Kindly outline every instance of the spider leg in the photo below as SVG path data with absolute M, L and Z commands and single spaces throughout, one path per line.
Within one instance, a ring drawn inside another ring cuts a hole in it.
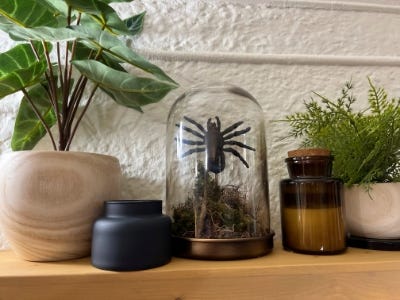
M 183 117 L 183 118 L 190 123 L 196 126 L 202 133 L 206 133 L 206 131 L 204 127 L 200 124 L 192 119 L 186 116 Z
M 220 133 L 223 135 L 224 135 L 237 128 L 244 123 L 242 122 L 244 121 L 239 121 L 228 127 Z
M 256 149 L 240 142 L 238 141 L 227 141 L 225 142 L 224 143 L 224 144 L 231 145 L 233 145 L 248 149 L 254 151 L 256 151 Z
M 215 117 L 217 124 L 217 128 L 220 132 L 221 126 L 221 122 L 218 116 L 215 116 Z
M 192 149 L 191 149 L 187 151 L 180 155 L 180 159 L 181 158 L 185 157 L 194 153 L 203 152 L 205 151 L 205 148 L 194 148 Z
M 182 143 L 182 144 L 191 145 L 204 145 L 204 141 L 194 141 L 186 139 L 179 139 L 175 138 L 175 141 L 178 141 Z
M 245 159 L 243 158 L 239 152 L 232 148 L 228 147 L 229 148 L 223 148 L 223 151 L 232 153 L 235 156 L 239 158 L 244 165 L 248 168 L 249 168 L 249 166 Z
M 181 126 L 180 124 L 175 124 L 176 127 L 181 128 L 187 132 L 188 132 L 204 140 L 204 135 L 203 135 L 200 133 L 190 128 L 185 126 Z
M 232 138 L 238 136 L 242 135 L 250 131 L 251 129 L 251 127 L 248 127 L 242 130 L 236 131 L 235 131 L 231 133 L 224 137 L 224 141 Z

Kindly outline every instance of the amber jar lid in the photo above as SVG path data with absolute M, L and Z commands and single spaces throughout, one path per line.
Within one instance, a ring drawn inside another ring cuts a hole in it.
M 321 177 L 330 177 L 332 170 L 332 164 L 333 158 L 331 154 L 330 150 L 321 148 L 305 148 L 293 150 L 288 152 L 289 157 L 284 160 L 287 164 L 289 176 L 292 178 L 298 178 Z

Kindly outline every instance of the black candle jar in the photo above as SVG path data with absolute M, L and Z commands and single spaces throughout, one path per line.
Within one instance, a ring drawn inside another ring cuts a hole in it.
M 101 269 L 123 271 L 147 269 L 163 265 L 169 262 L 171 258 L 171 232 L 170 234 L 171 221 L 169 217 L 162 214 L 162 200 L 122 200 L 120 201 L 106 201 L 104 204 L 104 215 L 95 222 L 93 228 L 92 253 L 92 264 L 96 267 Z
M 342 182 L 338 179 L 331 177 L 332 164 L 333 158 L 328 150 L 322 149 L 303 149 L 289 152 L 289 157 L 286 161 L 290 178 L 282 180 L 280 185 L 282 237 L 283 247 L 287 250 L 291 250 L 296 252 L 314 254 L 334 254 L 342 252 L 346 249 L 345 228 L 344 223 L 342 202 L 343 186 Z

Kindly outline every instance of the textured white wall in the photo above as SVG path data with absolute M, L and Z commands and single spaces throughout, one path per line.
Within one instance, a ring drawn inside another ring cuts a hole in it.
M 280 233 L 279 212 L 279 180 L 287 176 L 284 161 L 287 151 L 297 146 L 293 140 L 280 140 L 288 133 L 285 124 L 272 122 L 302 108 L 302 101 L 308 98 L 312 89 L 334 98 L 346 80 L 352 79 L 356 86 L 355 92 L 364 104 L 368 87 L 366 77 L 370 76 L 379 84 L 385 86 L 391 95 L 400 95 L 400 2 L 395 0 L 379 1 L 358 0 L 354 1 L 272 0 L 157 0 L 140 0 L 127 4 L 115 5 L 121 14 L 125 16 L 147 10 L 144 33 L 138 38 L 128 43 L 165 70 L 180 83 L 181 87 L 169 95 L 160 103 L 145 107 L 144 115 L 121 107 L 100 94 L 88 112 L 77 135 L 73 149 L 111 154 L 119 158 L 125 174 L 124 193 L 125 198 L 165 199 L 165 131 L 168 112 L 176 97 L 193 84 L 221 81 L 233 83 L 247 90 L 257 98 L 263 109 L 266 120 L 272 229 Z M 0 153 L 9 151 L 10 139 L 19 97 L 13 96 L 0 101 Z M 0 35 L 0 50 L 6 50 L 13 45 L 4 35 Z M 36 149 L 51 149 L 49 141 L 43 140 Z M 4 245 L 0 227 L 0 248 Z

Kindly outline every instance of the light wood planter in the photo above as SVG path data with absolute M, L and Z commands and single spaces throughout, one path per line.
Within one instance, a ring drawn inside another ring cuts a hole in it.
M 121 173 L 118 160 L 114 157 L 103 155 L 79 152 L 39 151 L 23 151 L 2 155 L 0 159 L 0 218 L 2 229 L 13 250 L 23 259 L 34 261 L 54 261 L 82 257 L 90 254 L 92 224 L 101 213 L 104 200 L 117 199 L 120 195 L 120 187 Z
M 91 266 L 88 258 L 84 259 L 54 263 L 36 263 L 19 260 L 11 251 L 0 252 L 0 299 L 15 300 L 38 299 L 42 300 L 53 299 L 61 300 L 68 299 L 94 299 L 99 300 L 122 299 L 154 300 L 161 299 L 175 300 L 226 299 L 233 300 L 237 299 L 252 300 L 270 299 L 274 300 L 285 299 L 294 300 L 305 299 L 309 300 L 318 299 L 380 299 L 399 299 L 400 257 L 399 252 L 387 252 L 349 248 L 346 253 L 334 256 L 315 256 L 296 254 L 277 248 L 269 255 L 259 258 L 236 261 L 200 261 L 174 258 L 170 264 L 150 270 L 133 272 L 119 272 L 102 271 Z

